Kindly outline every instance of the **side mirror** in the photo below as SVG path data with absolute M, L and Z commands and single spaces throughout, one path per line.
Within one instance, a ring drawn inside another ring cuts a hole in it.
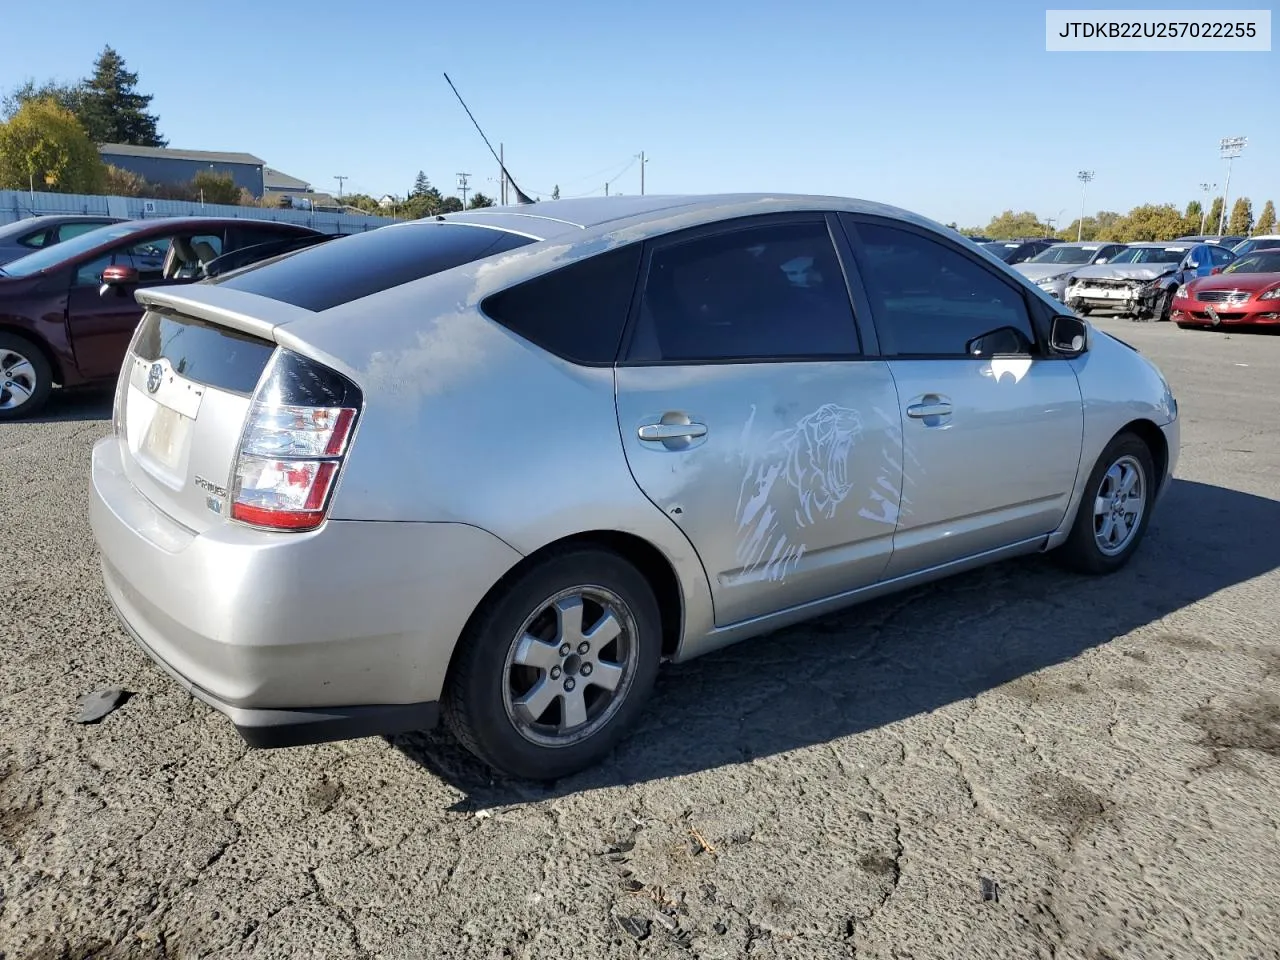
M 1193 270 L 1198 269 L 1200 265 L 1197 261 L 1189 260 L 1184 265 L 1184 269 L 1188 269 Z
M 997 355 L 1023 355 L 1031 353 L 1031 345 L 1021 331 L 1014 327 L 1002 327 L 980 335 L 966 342 L 966 353 L 971 356 L 986 357 Z
M 1088 339 L 1088 327 L 1085 321 L 1076 316 L 1066 315 L 1057 315 L 1051 321 L 1049 341 L 1050 349 L 1055 353 L 1068 356 L 1078 356 L 1086 350 Z
M 113 290 L 118 295 L 123 295 L 129 292 L 131 288 L 139 283 L 139 275 L 136 268 L 128 266 L 114 265 L 105 268 L 102 275 L 102 282 L 99 294 L 105 296 L 108 292 Z
M 1216 266 L 1210 270 L 1210 275 L 1216 275 L 1222 273 L 1222 267 Z

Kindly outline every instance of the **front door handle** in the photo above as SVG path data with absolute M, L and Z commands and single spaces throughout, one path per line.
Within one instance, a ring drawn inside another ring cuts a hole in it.
M 948 416 L 952 415 L 952 406 L 950 402 L 937 397 L 926 397 L 907 407 L 906 412 L 909 417 L 919 419 Z
M 671 440 L 690 439 L 706 436 L 707 428 L 705 424 L 693 422 L 686 423 L 653 423 L 640 426 L 638 430 L 639 439 L 647 441 L 658 442 Z

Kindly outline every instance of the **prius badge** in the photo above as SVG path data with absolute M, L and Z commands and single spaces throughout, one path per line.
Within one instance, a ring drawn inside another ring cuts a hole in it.
M 149 371 L 146 382 L 146 388 L 149 393 L 154 394 L 160 387 L 163 375 L 163 368 L 161 364 L 157 362 L 152 365 Z

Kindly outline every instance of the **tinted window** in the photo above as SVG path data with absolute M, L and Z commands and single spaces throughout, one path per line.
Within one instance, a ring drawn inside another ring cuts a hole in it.
M 386 227 L 324 243 L 275 262 L 262 264 L 208 281 L 318 312 L 352 301 L 492 255 L 499 254 L 533 242 L 531 238 L 500 230 L 447 222 L 433 221 Z
M 632 244 L 559 269 L 486 298 L 481 307 L 485 313 L 517 334 L 551 352 L 571 361 L 589 364 L 611 364 L 616 357 L 634 290 L 642 251 L 641 244 Z
M 3 272 L 11 276 L 28 276 L 49 268 L 58 266 L 111 240 L 125 237 L 139 230 L 150 228 L 151 224 L 139 222 L 134 224 L 121 224 L 102 227 L 85 233 L 66 242 L 49 246 L 4 265 Z
M 87 286 L 99 286 L 102 281 L 102 274 L 106 267 L 114 265 L 133 266 L 130 259 L 114 254 L 108 254 L 81 264 L 77 269 L 73 277 L 72 285 L 76 287 Z
M 1223 270 L 1223 274 L 1246 273 L 1280 273 L 1280 249 L 1269 249 L 1252 253 L 1238 258 Z
M 1234 259 L 1234 255 L 1230 250 L 1212 245 L 1209 249 L 1213 263 L 1217 265 L 1224 265 L 1230 262 Z
M 135 355 L 151 363 L 164 356 L 177 374 L 215 388 L 247 394 L 251 394 L 274 349 L 274 344 L 233 330 L 204 323 L 197 320 L 149 311 L 143 319 L 134 349 Z
M 1115 264 L 1178 263 L 1182 261 L 1189 251 L 1186 247 L 1141 247 L 1131 246 L 1117 253 L 1110 263 Z
M 48 231 L 41 229 L 18 239 L 18 243 L 26 247 L 34 249 L 42 247 L 46 244 L 48 237 Z
M 948 246 L 907 230 L 878 224 L 858 223 L 856 228 L 862 244 L 864 282 L 871 300 L 884 354 L 915 356 L 965 356 L 968 341 L 998 328 L 1014 327 L 1033 344 L 1035 338 L 1022 294 L 991 271 Z
M 651 255 L 636 330 L 628 352 L 630 360 L 691 362 L 856 355 L 859 350 L 856 329 L 845 280 L 825 221 L 757 226 L 657 247 Z
M 86 222 L 64 223 L 57 228 L 59 242 L 63 242 L 109 224 L 106 222 L 90 221 Z
M 1064 245 L 1056 245 L 1042 251 L 1027 262 L 1036 263 L 1087 264 L 1098 251 L 1098 247 L 1084 247 Z

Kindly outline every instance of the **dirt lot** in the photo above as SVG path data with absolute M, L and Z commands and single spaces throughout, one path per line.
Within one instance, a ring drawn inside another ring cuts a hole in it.
M 1272 409 L 1280 372 L 1280 337 L 1206 333 L 1102 320 L 1162 363 L 1182 401 L 1184 445 L 1179 480 L 1159 509 L 1141 555 L 1125 572 L 1103 581 L 1069 578 L 1041 560 L 1007 564 L 762 639 L 666 672 L 644 726 L 601 768 L 550 789 L 496 783 L 442 734 L 271 752 L 248 752 L 229 724 L 170 683 L 117 629 L 103 597 L 86 515 L 88 449 L 109 427 L 103 398 L 59 398 L 43 422 L 0 426 L 0 959 L 156 957 L 352 958 L 790 957 L 1083 958 L 1280 957 L 1280 427 Z M 108 684 L 124 686 L 133 696 L 97 726 L 72 723 L 78 696 Z

